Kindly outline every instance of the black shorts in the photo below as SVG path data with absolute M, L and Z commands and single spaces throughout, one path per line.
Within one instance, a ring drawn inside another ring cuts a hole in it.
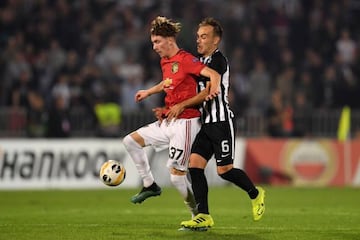
M 211 159 L 212 155 L 215 155 L 216 163 L 218 166 L 222 166 L 232 164 L 234 159 L 235 147 L 234 131 L 233 122 L 231 121 L 229 122 L 222 122 L 203 124 L 199 132 L 196 137 L 192 146 L 192 153 L 196 153 L 202 156 L 208 161 Z

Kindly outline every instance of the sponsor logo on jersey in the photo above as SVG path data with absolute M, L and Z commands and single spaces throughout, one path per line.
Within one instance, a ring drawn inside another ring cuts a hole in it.
M 167 78 L 163 80 L 164 82 L 164 89 L 166 90 L 167 89 L 171 89 L 172 81 L 174 81 L 170 78 Z

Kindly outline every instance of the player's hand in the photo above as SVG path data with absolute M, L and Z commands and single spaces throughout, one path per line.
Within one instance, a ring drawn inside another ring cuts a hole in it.
M 148 91 L 146 90 L 139 90 L 135 95 L 135 101 L 138 102 L 148 97 L 149 95 Z
M 219 88 L 213 89 L 210 87 L 210 89 L 209 93 L 206 97 L 205 100 L 208 101 L 213 99 L 220 93 Z
M 170 108 L 170 109 L 167 114 L 167 120 L 170 121 L 173 119 L 177 119 L 178 116 L 183 112 L 185 108 L 180 104 L 177 104 L 171 107 Z
M 157 108 L 153 108 L 152 110 L 156 118 L 160 123 L 162 122 L 164 118 L 163 111 L 164 108 L 160 107 L 155 107 Z

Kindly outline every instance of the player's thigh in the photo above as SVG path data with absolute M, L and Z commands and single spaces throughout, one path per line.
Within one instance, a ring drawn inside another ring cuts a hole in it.
M 223 166 L 234 163 L 233 162 L 235 150 L 235 143 L 234 130 L 232 124 L 232 122 L 228 123 L 229 122 L 221 122 L 213 125 L 210 132 L 214 151 L 216 162 L 218 166 Z
M 200 124 L 197 118 L 193 118 L 189 119 L 178 119 L 170 124 L 169 127 L 170 140 L 169 145 L 169 155 L 168 166 L 173 167 L 179 170 L 186 171 L 188 167 L 189 159 L 190 157 L 192 144 L 200 128 Z
M 191 167 L 202 165 L 197 163 L 200 161 L 200 157 L 204 159 L 205 159 L 206 162 L 209 161 L 214 153 L 213 144 L 211 139 L 208 135 L 208 133 L 207 128 L 203 125 L 196 137 L 192 145 L 192 149 L 191 150 L 192 155 L 190 158 L 190 163 Z M 195 156 L 200 156 L 198 157 L 193 157 Z
M 166 136 L 164 123 L 160 124 L 160 122 L 156 121 L 140 128 L 136 131 L 144 140 L 145 146 L 149 146 L 150 145 L 154 146 L 165 145 L 169 144 L 169 138 Z

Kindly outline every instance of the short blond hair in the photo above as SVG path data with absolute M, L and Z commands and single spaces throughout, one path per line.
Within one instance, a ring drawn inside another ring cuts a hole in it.
M 223 29 L 219 21 L 218 21 L 211 17 L 208 17 L 204 19 L 199 23 L 199 27 L 206 26 L 212 26 L 213 28 L 214 35 L 220 37 L 221 40 L 223 33 Z
M 151 27 L 150 31 L 151 35 L 155 35 L 165 37 L 176 37 L 178 33 L 179 33 L 181 29 L 181 25 L 179 22 L 175 22 L 167 18 L 162 16 L 157 16 L 151 23 Z

